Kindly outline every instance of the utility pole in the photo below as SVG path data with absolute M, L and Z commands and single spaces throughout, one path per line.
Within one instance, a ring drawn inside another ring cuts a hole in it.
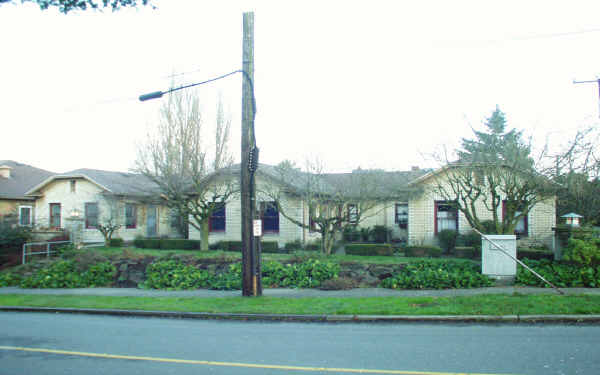
M 256 243 L 259 239 L 255 240 L 253 230 L 253 220 L 256 214 L 255 187 L 254 173 L 258 165 L 258 150 L 256 146 L 254 127 L 255 112 L 254 89 L 254 12 L 243 13 L 243 59 L 242 110 L 241 169 L 240 181 L 241 185 L 241 208 L 242 268 L 242 296 L 262 296 L 260 261 L 260 250 Z
M 598 84 L 599 102 L 599 117 L 600 115 L 600 79 L 596 79 L 598 80 L 579 81 L 577 81 L 573 80 L 573 84 L 591 83 L 596 83 Z

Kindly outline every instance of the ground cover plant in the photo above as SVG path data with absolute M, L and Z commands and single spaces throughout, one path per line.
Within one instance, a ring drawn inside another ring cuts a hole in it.
M 381 287 L 395 289 L 438 289 L 461 288 L 471 288 L 484 287 L 493 285 L 492 279 L 480 273 L 479 268 L 475 263 L 467 261 L 449 260 L 434 262 L 436 261 L 422 260 L 408 264 L 400 272 L 383 280 L 380 285 Z
M 595 288 L 600 287 L 600 266 L 585 266 L 564 262 L 554 262 L 546 259 L 538 260 L 534 260 L 524 259 L 523 262 L 551 283 L 558 287 L 588 287 Z M 517 271 L 516 283 L 521 285 L 543 287 L 549 287 L 545 283 L 523 267 L 519 267 Z
M 212 274 L 205 270 L 200 270 L 190 265 L 186 265 L 174 259 L 160 260 L 149 265 L 147 269 L 147 278 L 142 287 L 156 289 L 196 289 L 200 288 L 222 290 L 241 290 L 241 263 L 231 264 L 227 272 L 219 274 Z M 275 261 L 268 261 L 261 264 L 263 287 L 280 287 L 313 288 L 318 287 L 323 281 L 336 278 L 339 272 L 339 265 L 331 262 L 322 262 L 317 259 L 310 258 L 300 263 L 285 264 Z

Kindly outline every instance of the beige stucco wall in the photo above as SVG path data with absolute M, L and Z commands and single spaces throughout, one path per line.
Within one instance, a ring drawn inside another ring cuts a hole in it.
M 212 244 L 221 241 L 241 241 L 241 203 L 239 195 L 235 195 L 225 204 L 225 231 L 209 233 L 209 243 Z M 279 213 L 279 233 L 264 233 L 262 237 L 263 241 L 277 241 L 279 247 L 283 247 L 287 242 L 291 242 L 295 240 L 302 240 L 303 235 L 309 238 L 313 238 L 314 234 L 303 233 L 303 229 Z M 303 215 L 303 206 L 301 201 L 292 198 L 282 200 L 281 204 L 284 211 L 295 219 L 301 221 L 308 217 Z M 256 203 L 257 210 L 260 206 L 260 202 L 264 202 L 273 201 L 266 194 L 258 192 L 256 195 L 257 205 Z M 200 231 L 190 225 L 189 230 L 189 239 L 201 240 Z M 257 180 L 257 186 L 260 186 L 260 181 Z
M 409 202 L 409 244 L 413 245 L 426 244 L 437 244 L 434 232 L 435 231 L 434 202 L 438 200 L 444 200 L 444 197 L 434 190 L 435 181 L 431 179 L 422 183 L 423 189 L 422 194 L 414 197 Z M 553 234 L 552 227 L 556 225 L 555 204 L 555 199 L 551 198 L 535 205 L 528 214 L 528 238 L 542 242 L 550 248 L 553 248 Z M 484 202 L 476 202 L 476 209 L 480 220 L 491 220 L 493 217 L 493 213 L 486 209 Z M 472 230 L 463 213 L 458 212 L 458 228 L 460 233 L 467 233 Z M 498 207 L 498 214 L 500 218 L 502 214 L 502 207 Z
M 115 200 L 101 195 L 105 191 L 97 185 L 84 179 L 77 179 L 75 192 L 71 192 L 70 180 L 55 180 L 44 187 L 41 192 L 41 196 L 35 203 L 36 227 L 47 228 L 49 225 L 49 208 L 51 203 L 61 203 L 61 228 L 66 228 L 69 224 L 67 218 L 71 217 L 73 210 L 77 210 L 83 219 L 85 215 L 85 203 L 98 203 L 100 221 L 107 220 L 112 214 L 122 227 L 113 234 L 113 238 L 121 237 L 126 241 L 131 241 L 137 236 L 147 236 L 146 218 L 149 205 L 141 203 L 126 197 Z M 157 236 L 170 236 L 173 231 L 170 225 L 169 211 L 167 207 L 157 205 Z M 137 205 L 137 227 L 131 229 L 125 228 L 125 203 L 133 203 Z M 96 229 L 88 229 L 82 228 L 82 237 L 84 242 L 103 242 L 103 235 Z
M 32 211 L 32 215 L 31 219 L 35 225 L 35 202 L 27 200 L 6 200 L 0 199 L 0 218 L 5 217 L 9 218 L 18 222 L 19 218 L 19 207 L 24 206 L 31 207 Z

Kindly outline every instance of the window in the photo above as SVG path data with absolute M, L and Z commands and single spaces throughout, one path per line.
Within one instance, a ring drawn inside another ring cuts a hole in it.
M 20 206 L 19 209 L 19 225 L 22 226 L 31 226 L 32 224 L 32 207 L 30 206 Z
M 528 236 L 528 216 L 526 215 L 520 218 L 515 227 L 514 233 L 518 236 L 523 237 Z M 506 200 L 503 200 L 502 210 L 502 214 L 503 222 L 507 212 L 507 206 L 508 204 Z M 515 217 L 521 214 L 522 212 L 520 208 L 517 208 L 514 212 Z
M 347 210 L 348 222 L 351 224 L 357 224 L 358 220 L 358 209 L 356 204 L 350 204 L 347 206 Z
M 406 203 L 397 203 L 395 206 L 395 223 L 399 225 L 400 229 L 401 228 L 407 229 L 408 219 L 408 204 Z
M 277 206 L 275 202 L 260 202 L 260 211 L 262 223 L 262 227 L 263 233 L 279 233 L 279 214 Z
M 137 206 L 134 204 L 129 204 L 129 203 L 125 205 L 125 220 L 126 228 L 129 229 L 135 229 L 137 226 Z
M 97 203 L 85 203 L 85 228 L 88 229 L 96 229 L 98 225 L 98 218 L 99 214 L 98 205 Z
M 70 189 L 71 193 L 75 193 L 76 191 L 76 180 L 70 180 Z
M 226 228 L 226 214 L 225 203 L 214 203 L 211 215 L 209 219 L 209 232 L 225 232 Z
M 50 203 L 49 208 L 49 223 L 51 228 L 60 228 L 61 226 L 61 207 L 60 203 Z
M 436 201 L 434 209 L 435 213 L 435 234 L 437 235 L 440 231 L 445 230 L 451 230 L 458 231 L 458 212 L 456 204 L 454 202 L 446 201 Z

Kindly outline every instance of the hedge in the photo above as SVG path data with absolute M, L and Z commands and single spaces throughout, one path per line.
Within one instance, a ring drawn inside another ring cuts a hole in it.
M 215 250 L 216 249 L 227 251 L 242 252 L 242 241 L 220 241 L 219 243 L 213 246 Z M 261 241 L 262 252 L 267 253 L 275 253 L 279 252 L 278 241 Z
M 553 252 L 549 251 L 542 250 L 522 249 L 517 249 L 517 258 L 520 260 L 524 259 L 539 260 L 545 259 L 550 260 L 554 260 L 554 256 Z
M 440 257 L 442 253 L 442 248 L 435 246 L 409 246 L 404 248 L 404 252 L 406 257 L 425 257 L 423 256 L 432 257 Z
M 393 247 L 389 244 L 351 244 L 345 246 L 345 252 L 347 255 L 370 256 L 392 256 L 394 252 Z
M 188 250 L 195 250 L 200 249 L 200 241 L 196 240 L 176 239 L 167 239 L 145 238 L 136 238 L 134 241 L 134 246 L 138 248 L 154 249 L 171 250 L 179 249 Z
M 125 241 L 121 238 L 111 238 L 110 243 L 109 241 L 109 246 L 112 247 L 122 247 L 124 242 Z
M 456 257 L 463 258 L 469 258 L 471 259 L 476 258 L 479 253 L 479 249 L 476 248 L 472 246 L 456 246 L 453 251 L 453 253 Z

